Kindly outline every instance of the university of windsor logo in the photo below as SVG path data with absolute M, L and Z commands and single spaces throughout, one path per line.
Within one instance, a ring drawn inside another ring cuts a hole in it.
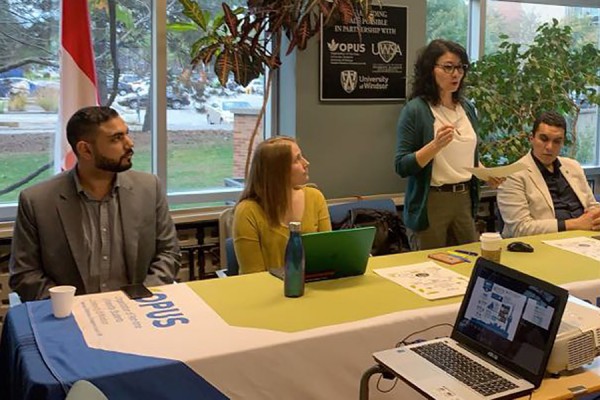
M 357 71 L 351 70 L 345 70 L 340 72 L 340 81 L 343 88 L 348 94 L 352 93 L 356 88 L 358 77 Z

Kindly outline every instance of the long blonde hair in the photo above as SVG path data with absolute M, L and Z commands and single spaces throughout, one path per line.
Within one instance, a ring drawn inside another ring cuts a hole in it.
M 259 144 L 254 152 L 247 182 L 238 202 L 249 199 L 257 202 L 263 209 L 271 226 L 278 226 L 284 218 L 291 200 L 291 193 L 290 189 L 291 181 L 292 149 L 291 144 L 296 142 L 293 138 L 278 135 Z

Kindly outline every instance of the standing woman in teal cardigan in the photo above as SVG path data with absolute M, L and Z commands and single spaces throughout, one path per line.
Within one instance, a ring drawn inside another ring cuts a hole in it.
M 404 221 L 408 229 L 412 250 L 423 250 L 477 241 L 474 219 L 478 204 L 478 180 L 464 168 L 479 166 L 476 110 L 473 105 L 460 95 L 469 65 L 467 53 L 461 45 L 447 40 L 438 39 L 433 41 L 419 53 L 415 66 L 413 88 L 410 99 L 401 111 L 397 129 L 397 145 L 395 159 L 395 170 L 401 177 L 408 177 L 403 214 Z M 495 179 L 489 184 L 496 186 L 501 182 Z

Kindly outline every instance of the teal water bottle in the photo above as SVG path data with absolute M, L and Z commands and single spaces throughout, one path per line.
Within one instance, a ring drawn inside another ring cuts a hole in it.
M 301 226 L 301 222 L 289 222 L 289 239 L 286 247 L 285 258 L 284 293 L 286 297 L 300 297 L 304 295 L 305 277 L 305 262 L 304 251 L 300 232 Z

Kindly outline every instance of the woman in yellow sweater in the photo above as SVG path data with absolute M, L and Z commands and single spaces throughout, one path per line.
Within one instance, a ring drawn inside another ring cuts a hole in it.
M 276 137 L 260 143 L 255 150 L 246 187 L 242 193 L 235 210 L 233 228 L 234 247 L 241 274 L 253 273 L 284 266 L 285 249 L 289 235 L 288 223 L 292 221 L 301 221 L 301 233 L 331 230 L 331 223 L 325 199 L 319 190 L 305 186 L 308 180 L 308 163 L 294 139 L 287 137 Z

